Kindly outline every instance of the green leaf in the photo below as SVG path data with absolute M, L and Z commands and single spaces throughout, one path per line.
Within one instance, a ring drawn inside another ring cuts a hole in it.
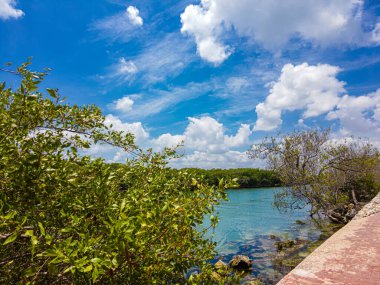
M 31 238 L 31 242 L 33 247 L 37 245 L 39 242 L 36 236 L 32 236 Z
M 51 97 L 55 99 L 58 97 L 56 91 L 56 90 L 48 88 L 46 88 L 46 89 Z
M 4 245 L 5 245 L 9 244 L 13 242 L 17 239 L 18 235 L 18 234 L 19 233 L 15 232 L 7 238 L 3 244 Z
M 97 280 L 99 276 L 99 272 L 97 268 L 98 267 L 94 267 L 93 271 L 92 272 L 92 278 L 93 282 L 97 282 L 95 281 Z
M 46 235 L 45 230 L 45 228 L 44 228 L 42 223 L 40 222 L 38 222 L 38 225 L 42 236 L 45 236 Z
M 93 264 L 96 264 L 101 262 L 101 259 L 99 258 L 92 258 L 91 261 Z
M 63 273 L 66 273 L 73 270 L 75 267 L 74 266 L 70 266 L 64 270 Z
M 91 264 L 89 265 L 88 266 L 84 268 L 83 272 L 88 272 L 92 270 L 93 268 L 93 267 Z
M 32 230 L 27 230 L 24 234 L 25 236 L 29 236 L 30 237 L 34 236 L 34 231 Z
M 25 277 L 27 277 L 35 275 L 38 270 L 38 267 L 37 266 L 33 266 L 24 271 L 22 275 Z

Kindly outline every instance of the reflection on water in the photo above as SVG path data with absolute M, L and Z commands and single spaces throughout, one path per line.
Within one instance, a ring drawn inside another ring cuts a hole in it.
M 272 262 L 272 258 L 275 252 L 274 241 L 270 237 L 270 235 L 280 236 L 291 239 L 305 239 L 314 241 L 318 239 L 320 235 L 320 231 L 312 222 L 308 221 L 308 216 L 307 209 L 298 210 L 291 213 L 281 213 L 273 205 L 275 192 L 282 190 L 279 188 L 261 188 L 257 189 L 250 189 L 228 190 L 228 195 L 229 201 L 225 202 L 218 206 L 216 210 L 219 214 L 220 221 L 217 227 L 213 232 L 209 232 L 210 237 L 217 243 L 217 249 L 218 255 L 214 261 L 221 259 L 227 263 L 233 255 L 242 254 L 249 256 L 254 262 L 252 275 L 261 277 L 269 284 L 277 280 L 281 277 L 280 273 L 275 271 Z M 204 221 L 204 226 L 208 226 L 210 222 L 207 216 Z M 301 225 L 295 222 L 299 219 L 307 222 Z

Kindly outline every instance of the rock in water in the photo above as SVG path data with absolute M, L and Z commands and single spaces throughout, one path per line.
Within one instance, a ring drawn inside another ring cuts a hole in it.
M 216 272 L 212 272 L 212 279 L 218 283 L 221 282 L 222 278 L 222 276 Z
M 220 275 L 224 276 L 228 274 L 229 269 L 227 264 L 220 260 L 216 263 L 215 263 L 214 267 L 215 271 L 216 272 Z
M 244 270 L 249 270 L 253 263 L 249 258 L 249 257 L 242 255 L 237 255 L 232 258 L 233 259 L 229 262 L 229 266 L 233 268 L 233 269 Z
M 214 266 L 216 270 L 224 270 L 228 269 L 228 268 L 227 264 L 220 260 L 217 262 L 216 262 Z

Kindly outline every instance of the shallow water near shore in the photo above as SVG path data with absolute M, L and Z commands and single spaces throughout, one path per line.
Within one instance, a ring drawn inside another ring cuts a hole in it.
M 276 254 L 275 241 L 279 239 L 297 239 L 301 240 L 316 241 L 320 238 L 321 230 L 310 219 L 306 208 L 287 213 L 283 213 L 273 206 L 274 198 L 274 194 L 282 189 L 280 188 L 258 188 L 256 189 L 235 189 L 227 191 L 229 200 L 216 207 L 220 220 L 215 230 L 208 233 L 209 237 L 218 244 L 216 248 L 218 254 L 212 262 L 215 262 L 220 259 L 227 263 L 235 254 L 243 254 L 248 256 L 252 259 L 254 263 L 252 271 L 246 279 L 254 277 L 259 277 L 267 284 L 274 284 L 291 269 L 278 268 L 273 259 Z M 206 217 L 202 226 L 210 225 L 209 217 Z M 302 220 L 304 224 L 297 222 Z M 274 234 L 277 238 L 273 239 Z

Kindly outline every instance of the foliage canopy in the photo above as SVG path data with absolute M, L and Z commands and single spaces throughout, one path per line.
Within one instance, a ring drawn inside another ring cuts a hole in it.
M 65 103 L 56 89 L 47 89 L 47 95 L 39 91 L 39 85 L 46 75 L 46 72 L 30 72 L 28 62 L 17 68 L 17 74 L 21 77 L 19 89 L 6 88 L 5 82 L 0 85 L 0 284 L 24 283 L 71 284 L 113 283 L 122 284 L 164 284 L 185 283 L 187 269 L 194 267 L 200 268 L 201 273 L 191 277 L 189 283 L 210 280 L 210 266 L 205 261 L 214 257 L 214 243 L 204 237 L 204 233 L 196 228 L 206 214 L 213 212 L 213 206 L 225 197 L 224 189 L 230 185 L 222 181 L 216 186 L 209 186 L 198 177 L 185 171 L 172 172 L 167 166 L 168 160 L 176 155 L 174 149 L 167 149 L 161 153 L 140 150 L 133 142 L 133 135 L 115 131 L 104 124 L 104 117 L 97 106 L 72 106 Z M 103 160 L 81 155 L 81 151 L 97 143 L 106 143 L 129 152 L 130 156 L 125 165 L 113 167 Z
M 276 196 L 276 206 L 284 208 L 291 208 L 303 207 L 308 204 L 311 206 L 311 214 L 323 213 L 327 215 L 331 210 L 343 203 L 352 203 L 357 204 L 358 200 L 367 201 L 376 195 L 379 190 L 375 177 L 379 163 L 379 150 L 369 143 L 360 139 L 351 138 L 340 142 L 329 138 L 329 130 L 309 130 L 301 132 L 296 132 L 283 136 L 267 138 L 259 144 L 253 145 L 249 153 L 250 157 L 256 159 L 267 159 L 268 168 L 274 171 L 286 188 Z

